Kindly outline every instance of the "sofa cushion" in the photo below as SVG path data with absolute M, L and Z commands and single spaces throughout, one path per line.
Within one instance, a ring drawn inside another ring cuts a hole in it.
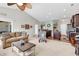
M 8 33 L 2 33 L 1 37 L 2 36 L 3 37 L 10 36 L 10 34 Z
M 18 41 L 19 40 L 15 37 L 9 39 L 8 40 L 7 38 L 6 43 L 10 43 Z
M 12 37 L 10 35 L 9 33 L 5 33 L 3 34 L 2 34 L 1 38 L 2 36 L 1 40 L 5 40 Z
M 21 36 L 21 32 L 16 32 L 16 37 L 17 37 Z
M 9 36 L 4 37 L 4 39 L 8 39 L 12 37 L 8 35 Z
M 16 35 L 16 33 L 14 31 L 13 33 L 9 33 L 11 37 L 15 37 Z
M 14 33 L 10 33 L 6 35 L 4 35 L 3 40 L 3 48 L 7 48 L 10 47 L 12 42 L 15 42 L 20 40 L 24 40 L 25 42 L 29 42 L 28 41 L 29 34 L 28 36 L 26 32 L 23 33 L 24 35 L 23 34 L 22 36 L 22 32 L 12 32 Z

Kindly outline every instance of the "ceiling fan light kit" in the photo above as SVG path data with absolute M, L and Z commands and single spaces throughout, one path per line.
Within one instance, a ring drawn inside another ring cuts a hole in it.
M 22 11 L 24 11 L 26 7 L 24 6 L 26 5 L 21 5 L 20 7 L 17 3 L 17 7 Z
M 22 3 L 16 3 L 20 6 L 24 4 Z

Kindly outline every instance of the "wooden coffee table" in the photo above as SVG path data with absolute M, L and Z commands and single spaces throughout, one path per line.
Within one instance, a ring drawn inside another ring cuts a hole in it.
M 29 43 L 23 43 L 25 44 L 21 43 L 20 44 L 16 43 L 12 45 L 17 48 L 19 50 L 18 53 L 22 52 L 23 54 L 23 56 L 28 55 L 34 54 L 35 56 L 35 47 L 36 45 L 32 43 L 28 42 Z M 14 51 L 15 50 L 16 52 L 16 49 L 15 48 L 11 49 Z M 23 44 L 23 45 L 22 46 L 22 44 Z

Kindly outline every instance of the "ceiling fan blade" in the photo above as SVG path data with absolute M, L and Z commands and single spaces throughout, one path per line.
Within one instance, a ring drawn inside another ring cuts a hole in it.
M 18 8 L 22 11 L 24 11 L 26 7 L 25 6 L 25 5 L 20 6 L 17 4 L 16 4 Z
M 32 9 L 32 5 L 30 3 L 26 3 L 26 7 L 30 9 Z
M 17 3 L 7 3 L 8 6 L 12 6 L 13 5 Z
M 27 8 L 32 9 L 32 5 L 29 3 L 21 3 L 24 5 L 20 5 L 16 3 L 7 3 L 8 6 L 12 6 L 12 5 L 16 4 L 19 9 L 23 11 Z

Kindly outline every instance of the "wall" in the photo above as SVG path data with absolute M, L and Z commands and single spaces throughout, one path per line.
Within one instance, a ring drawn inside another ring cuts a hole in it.
M 48 21 L 43 22 L 40 24 L 45 24 L 45 28 L 51 30 L 53 30 L 53 27 L 56 22 L 57 24 L 57 30 L 58 28 L 59 32 L 60 30 L 62 35 L 66 35 L 67 29 L 67 24 L 70 24 L 70 18 L 66 18 L 68 19 L 61 19 Z M 51 24 L 51 26 L 49 27 L 47 27 L 47 24 Z M 52 31 L 52 33 L 53 33 L 53 32 Z M 53 37 L 53 34 L 52 35 Z
M 59 19 L 60 21 L 59 20 L 59 25 L 62 24 L 70 24 L 70 18 L 66 18 L 68 19 Z
M 53 37 L 53 22 L 52 20 L 50 21 L 41 22 L 42 25 L 45 25 L 43 29 L 45 29 L 52 30 L 52 33 L 51 33 Z M 50 27 L 46 26 L 49 24 L 50 24 Z
M 44 28 L 49 30 L 53 30 L 53 21 L 47 21 L 43 22 L 40 24 L 45 25 Z M 50 24 L 50 27 L 46 26 L 49 24 Z
M 70 24 L 70 18 L 66 18 L 68 19 L 60 19 L 60 21 L 58 23 L 59 27 L 58 25 L 58 28 L 61 32 L 62 35 L 67 35 L 67 24 Z
M 12 32 L 21 31 L 26 31 L 29 35 L 30 33 L 30 36 L 34 34 L 35 33 L 35 29 L 34 31 L 35 28 L 35 24 L 38 24 L 39 26 L 40 22 L 35 19 L 34 18 L 23 11 L 12 9 L 4 7 L 0 7 L 0 20 L 5 21 L 11 22 L 12 28 Z M 23 29 L 25 28 L 20 28 L 22 27 L 20 26 L 25 24 L 29 24 L 32 25 L 32 28 L 27 30 Z

